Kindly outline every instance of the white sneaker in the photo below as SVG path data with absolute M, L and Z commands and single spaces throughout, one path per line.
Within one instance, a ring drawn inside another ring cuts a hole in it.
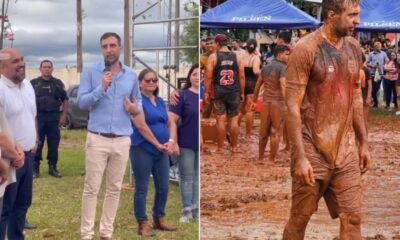
M 179 221 L 182 223 L 186 223 L 190 221 L 192 218 L 193 220 L 193 218 L 192 214 L 191 209 L 185 209 L 182 214 Z
M 397 116 L 400 116 L 400 111 L 398 111 L 394 114 Z

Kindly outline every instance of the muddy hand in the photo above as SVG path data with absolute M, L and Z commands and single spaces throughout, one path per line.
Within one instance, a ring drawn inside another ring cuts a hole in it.
M 302 182 L 310 186 L 313 186 L 315 182 L 314 174 L 313 173 L 313 169 L 311 165 L 307 159 L 298 159 L 295 166 L 295 176 L 299 178 Z
M 360 153 L 359 151 L 360 157 L 360 164 L 361 174 L 363 174 L 370 170 L 372 166 L 372 162 L 371 158 L 367 145 L 363 144 L 365 145 L 360 146 Z
M 252 102 L 251 105 L 250 110 L 253 112 L 257 111 L 256 110 L 256 105 L 257 103 L 256 102 Z

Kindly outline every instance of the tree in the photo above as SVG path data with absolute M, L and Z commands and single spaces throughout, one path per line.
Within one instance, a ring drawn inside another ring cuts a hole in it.
M 181 38 L 182 46 L 198 46 L 195 48 L 185 49 L 181 50 L 182 55 L 183 57 L 183 61 L 187 62 L 191 64 L 198 63 L 199 41 L 199 22 L 198 18 L 186 21 L 184 24 L 183 31 Z M 191 2 L 185 4 L 184 10 L 192 16 L 198 16 L 198 9 L 199 7 L 197 3 L 193 1 L 189 1 Z

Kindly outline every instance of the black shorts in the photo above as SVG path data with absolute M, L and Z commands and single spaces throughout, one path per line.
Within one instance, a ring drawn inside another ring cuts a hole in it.
M 246 80 L 245 83 L 245 95 L 253 94 L 255 89 L 256 83 L 256 81 L 252 80 Z
M 240 101 L 240 94 L 241 93 L 237 92 L 235 93 L 231 93 L 223 94 L 219 96 L 215 96 L 214 103 L 214 108 L 217 115 L 227 115 L 227 117 L 233 117 L 237 115 L 238 115 L 239 111 Z

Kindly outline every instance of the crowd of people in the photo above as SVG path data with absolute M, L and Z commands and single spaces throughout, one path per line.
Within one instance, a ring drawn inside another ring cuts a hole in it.
M 137 234 L 145 236 L 155 236 L 155 230 L 176 232 L 177 228 L 166 223 L 164 219 L 169 186 L 170 155 L 178 156 L 180 175 L 180 186 L 182 213 L 180 222 L 198 221 L 199 215 L 198 201 L 199 195 L 198 179 L 199 163 L 198 121 L 199 71 L 198 64 L 194 64 L 190 69 L 183 89 L 176 91 L 177 97 L 175 104 L 167 107 L 163 99 L 158 96 L 158 74 L 151 69 L 144 69 L 138 75 L 129 67 L 121 63 L 119 59 L 122 47 L 120 36 L 112 31 L 101 35 L 100 44 L 104 60 L 86 67 L 81 75 L 78 97 L 78 104 L 80 108 L 89 110 L 89 117 L 85 149 L 85 176 L 82 197 L 80 239 L 93 239 L 95 235 L 95 220 L 98 196 L 104 172 L 106 179 L 106 190 L 99 229 L 100 238 L 104 240 L 112 239 L 122 184 L 128 160 L 130 157 L 136 185 L 133 198 L 134 216 L 138 223 Z M 47 139 L 47 156 L 50 176 L 57 178 L 63 177 L 57 168 L 60 137 L 60 128 L 65 125 L 68 108 L 68 98 L 63 82 L 52 76 L 53 64 L 50 60 L 43 60 L 39 67 L 41 76 L 30 81 L 25 78 L 25 63 L 22 56 L 16 48 L 5 48 L 0 51 L 0 151 L 2 159 L 0 161 L 0 239 L 25 239 L 23 228 L 36 227 L 26 222 L 26 214 L 32 202 L 33 179 L 40 177 L 40 164 L 44 143 Z M 153 224 L 149 224 L 146 208 L 148 186 L 152 174 L 156 194 L 152 211 Z

